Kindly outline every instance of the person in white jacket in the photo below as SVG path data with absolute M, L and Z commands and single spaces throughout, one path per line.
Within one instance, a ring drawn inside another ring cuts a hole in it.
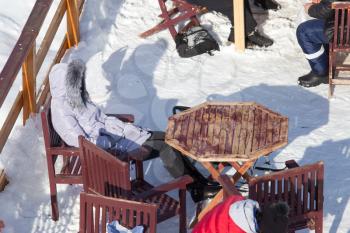
M 220 187 L 207 181 L 203 175 L 178 151 L 167 145 L 164 141 L 164 132 L 150 131 L 145 130 L 130 123 L 125 123 L 116 118 L 105 115 L 90 99 L 85 86 L 85 63 L 81 60 L 73 60 L 69 64 L 61 63 L 54 66 L 51 71 L 49 77 L 51 96 L 51 114 L 53 126 L 56 131 L 66 144 L 77 147 L 79 146 L 78 137 L 82 135 L 89 140 L 104 149 L 115 150 L 117 155 L 126 155 L 132 151 L 142 147 L 149 151 L 149 155 L 143 158 L 148 159 L 160 157 L 165 167 L 174 178 L 187 174 L 193 177 L 194 181 L 188 188 L 195 202 L 197 202 L 216 194 Z

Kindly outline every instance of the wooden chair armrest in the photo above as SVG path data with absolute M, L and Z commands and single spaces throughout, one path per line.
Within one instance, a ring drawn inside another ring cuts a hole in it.
M 185 175 L 175 179 L 165 184 L 160 185 L 149 190 L 140 194 L 135 196 L 136 201 L 138 199 L 144 200 L 143 199 L 152 197 L 153 196 L 163 194 L 175 189 L 186 189 L 186 186 L 191 183 L 193 182 L 193 180 L 189 175 Z
M 241 194 L 236 188 L 233 182 L 229 176 L 227 175 L 220 175 L 218 178 L 219 183 L 222 185 L 224 192 L 228 194 L 228 196 L 235 195 L 241 195 Z
M 48 149 L 51 154 L 58 155 L 66 156 L 79 155 L 79 148 L 73 147 L 61 148 L 63 147 L 53 147 Z
M 131 123 L 133 123 L 135 119 L 134 120 L 134 115 L 130 114 L 105 114 L 108 116 L 112 116 L 117 118 L 124 122 Z
M 294 160 L 287 160 L 289 161 L 285 161 L 285 164 L 288 169 L 299 167 L 298 163 Z

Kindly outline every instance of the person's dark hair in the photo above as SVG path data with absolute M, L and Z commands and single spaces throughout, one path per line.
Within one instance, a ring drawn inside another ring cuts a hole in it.
M 80 110 L 85 107 L 86 107 L 86 103 L 89 99 L 89 95 L 86 89 L 85 80 L 85 68 L 86 70 L 85 64 L 82 60 L 78 59 L 74 60 L 72 60 L 68 65 L 68 67 L 66 77 L 66 93 L 68 98 L 68 102 L 71 106 L 72 108 L 76 108 Z
M 288 231 L 288 219 L 289 209 L 288 205 L 284 202 L 278 202 L 276 203 L 272 203 L 268 205 L 263 207 L 261 211 L 257 214 L 257 220 L 259 227 L 259 233 L 287 233 Z

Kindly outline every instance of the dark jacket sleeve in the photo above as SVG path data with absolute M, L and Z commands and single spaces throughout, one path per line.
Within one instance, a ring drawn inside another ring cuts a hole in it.
M 333 16 L 333 10 L 331 9 L 331 5 L 333 1 L 327 0 L 321 0 L 321 2 L 313 5 L 309 8 L 308 13 L 310 16 L 319 19 L 323 19 L 325 20 Z

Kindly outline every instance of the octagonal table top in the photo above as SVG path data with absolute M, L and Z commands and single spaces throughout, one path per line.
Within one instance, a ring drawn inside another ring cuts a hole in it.
M 213 161 L 222 162 L 255 160 L 261 156 L 266 155 L 286 145 L 288 141 L 288 118 L 265 107 L 254 102 L 207 102 L 182 112 L 169 117 L 165 141 L 171 146 L 186 155 L 198 161 Z

